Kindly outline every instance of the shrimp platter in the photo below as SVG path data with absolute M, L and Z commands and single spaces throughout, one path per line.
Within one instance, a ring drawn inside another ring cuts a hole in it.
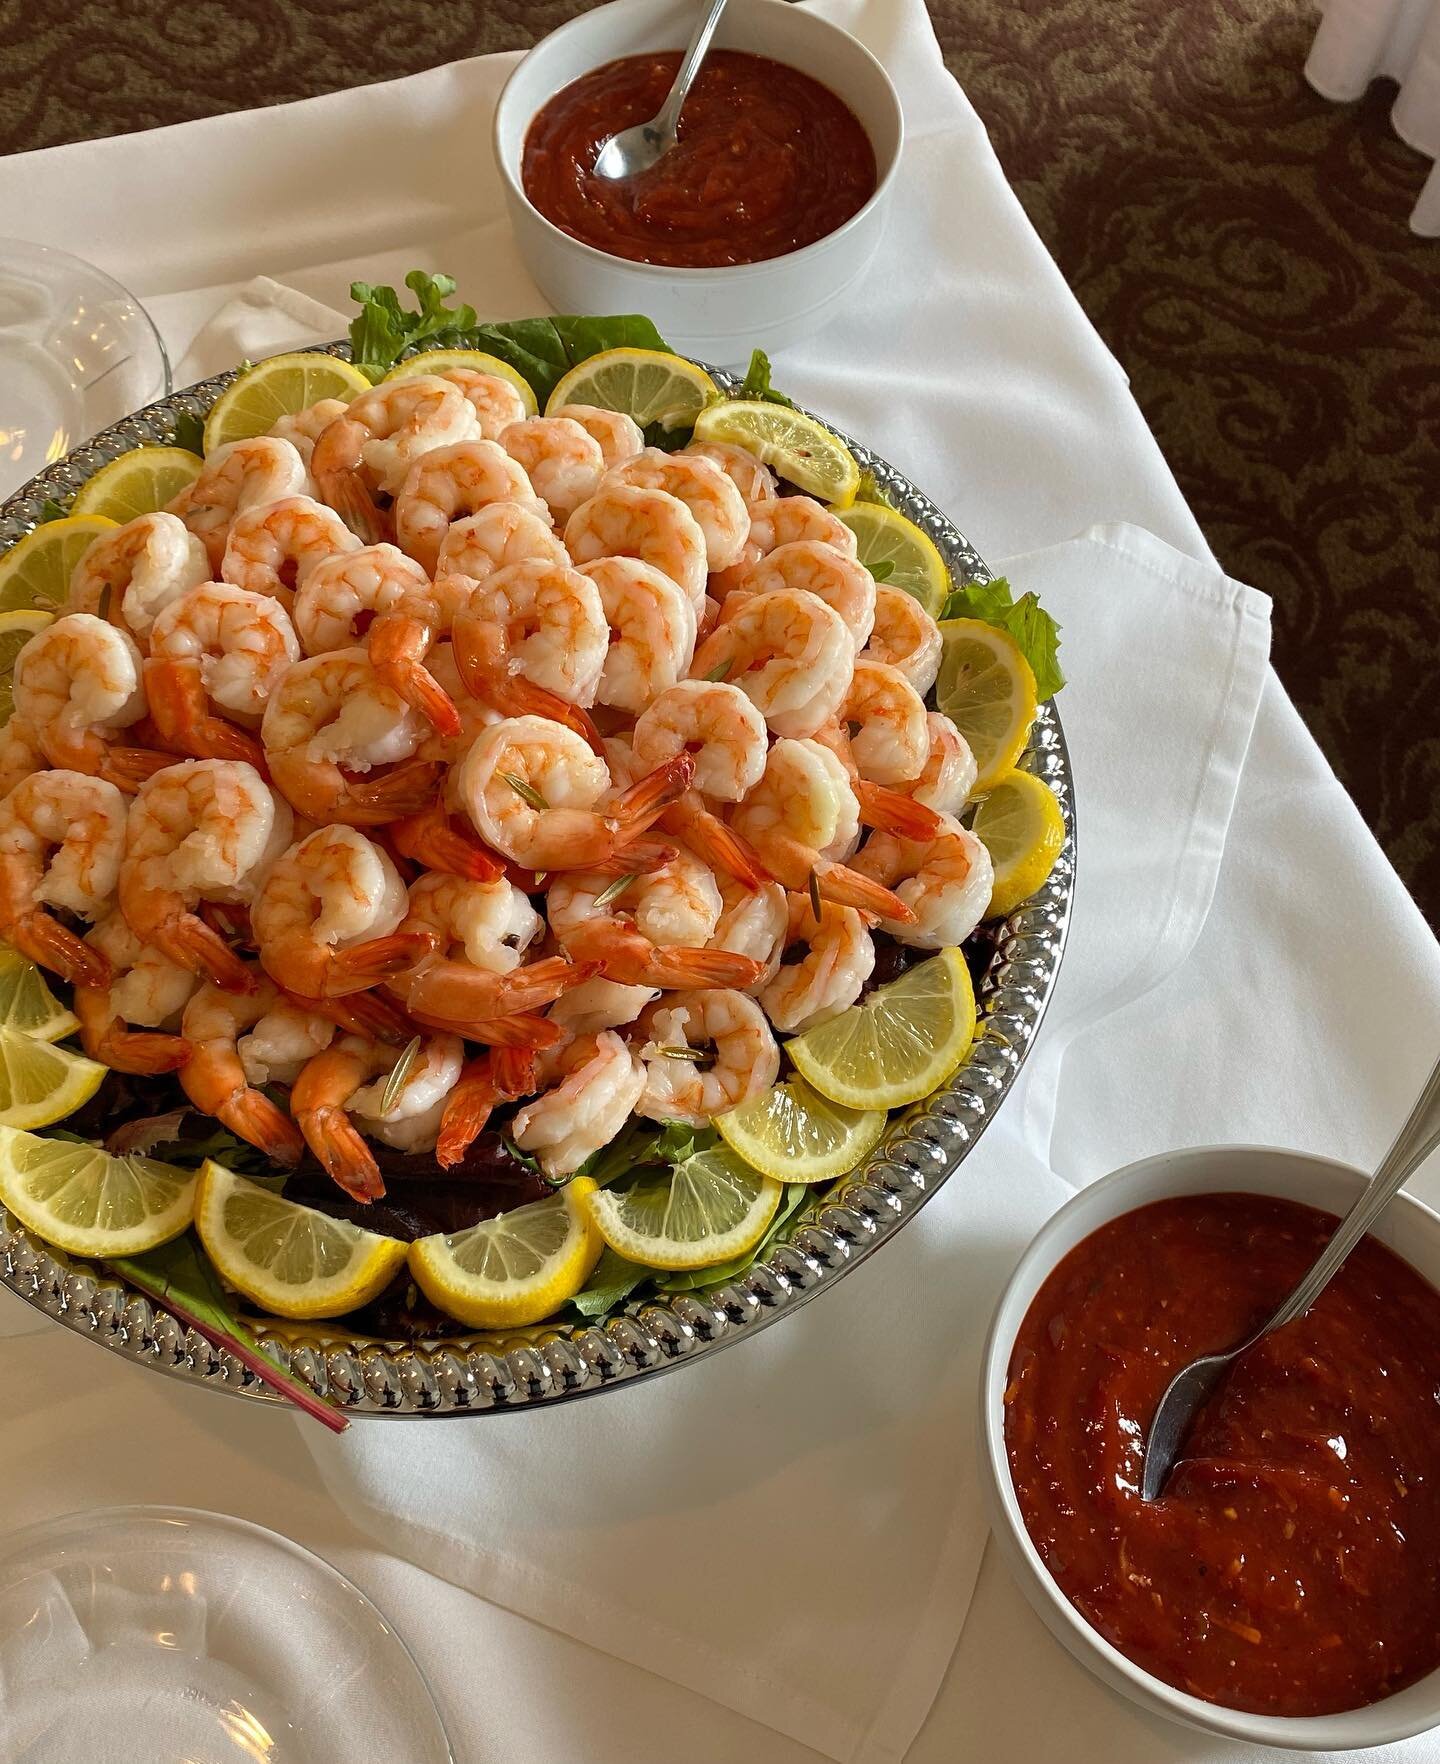
M 0 936 L 60 994 L 54 1018 L 100 1089 L 84 1124 L 118 1157 L 150 1119 L 171 1123 L 163 1144 L 207 1146 L 194 1220 L 216 1267 L 253 1307 L 296 1318 L 354 1313 L 379 1335 L 423 1327 L 429 1305 L 475 1327 L 534 1324 L 564 1312 L 606 1246 L 653 1282 L 736 1265 L 817 1188 L 858 1166 L 898 1104 L 862 1074 L 825 1087 L 851 1033 L 930 1076 L 900 1100 L 927 1096 L 967 1054 L 975 1007 L 957 947 L 1009 902 L 1007 858 L 987 845 L 983 807 L 998 777 L 953 685 L 952 627 L 936 623 L 945 592 L 890 583 L 842 494 L 826 502 L 795 489 L 779 444 L 744 445 L 713 383 L 678 436 L 605 404 L 605 379 L 582 362 L 543 386 L 478 350 L 435 350 L 369 385 L 343 360 L 311 404 L 215 448 L 168 508 L 107 525 L 72 564 L 68 598 L 18 646 L 0 787 Z M 315 1248 L 309 1284 L 290 1305 L 277 1292 L 294 1274 L 271 1232 L 267 1283 L 249 1284 L 217 1247 L 215 1183 L 284 1178 L 262 1204 Z M 942 967 L 971 1012 L 910 1052 L 885 1017 L 889 992 Z M 849 1162 L 806 1141 L 806 1097 L 853 1152 Z M 0 1200 L 35 1230 L 4 1184 L 10 1116 L 0 1098 Z M 654 350 L 649 372 L 707 380 L 698 367 Z M 733 402 L 795 422 L 851 456 L 803 412 Z M 344 1256 L 376 1259 L 386 1278 L 346 1281 Z

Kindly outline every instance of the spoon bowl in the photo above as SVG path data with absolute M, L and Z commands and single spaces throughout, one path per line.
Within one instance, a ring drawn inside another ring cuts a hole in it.
M 610 181 L 620 181 L 649 171 L 676 144 L 682 107 L 701 67 L 728 0 L 709 0 L 688 44 L 666 100 L 655 117 L 610 136 L 600 146 L 594 166 L 595 174 Z

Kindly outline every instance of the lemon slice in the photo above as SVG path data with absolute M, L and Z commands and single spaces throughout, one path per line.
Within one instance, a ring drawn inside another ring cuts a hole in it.
M 1016 765 L 1026 747 L 1037 706 L 1035 677 L 1023 653 L 1007 634 L 979 620 L 953 619 L 940 623 L 944 646 L 936 687 L 937 707 L 953 720 L 971 747 L 978 768 L 975 790 L 984 793 Z
M 182 448 L 170 446 L 143 446 L 127 452 L 91 476 L 76 495 L 71 512 L 76 515 L 103 515 L 121 524 L 139 516 L 161 510 L 199 475 L 204 463 L 200 456 Z
M 714 1124 L 728 1145 L 755 1169 L 782 1182 L 819 1183 L 833 1179 L 854 1169 L 879 1140 L 888 1119 L 883 1110 L 856 1110 L 836 1104 L 819 1094 L 799 1075 L 782 1080 L 752 1102 L 717 1118 Z
M 1063 815 L 1053 792 L 1043 781 L 1026 772 L 1014 771 L 1001 778 L 978 805 L 971 827 L 989 851 L 994 869 L 994 883 L 987 917 L 1005 917 L 1030 897 L 1046 882 L 1065 843 L 1066 831 Z
M 525 402 L 528 413 L 533 416 L 538 408 L 534 390 L 521 373 L 505 361 L 484 351 L 460 348 L 424 351 L 401 362 L 384 375 L 381 383 L 421 375 L 441 375 L 452 369 L 467 369 L 501 378 L 513 385 Z
M 0 1200 L 28 1229 L 69 1253 L 85 1256 L 117 1256 L 138 1254 L 176 1238 L 192 1221 L 195 1196 L 195 1174 L 146 1157 L 109 1155 L 100 1147 L 37 1135 L 0 1125 Z
M 0 1125 L 30 1129 L 52 1125 L 75 1111 L 96 1093 L 107 1072 L 106 1066 L 0 1025 Z
M 347 402 L 372 384 L 365 374 L 348 362 L 322 352 L 303 351 L 281 354 L 262 360 L 241 374 L 211 407 L 204 426 L 204 446 L 207 454 L 222 444 L 267 433 L 282 416 L 294 414 L 324 399 L 336 398 Z
M 727 1145 L 697 1153 L 678 1164 L 670 1175 L 642 1181 L 625 1191 L 597 1190 L 589 1199 L 591 1217 L 608 1246 L 627 1259 L 658 1269 L 683 1270 L 713 1266 L 742 1255 L 759 1243 L 779 1204 L 784 1185 L 750 1167 Z
M 926 960 L 831 1020 L 788 1040 L 785 1050 L 801 1073 L 821 1095 L 854 1109 L 888 1110 L 929 1096 L 964 1058 L 975 1035 L 976 1009 L 971 979 L 961 952 L 953 946 Z
M 662 351 L 634 348 L 616 348 L 591 356 L 567 372 L 552 391 L 546 405 L 547 414 L 567 404 L 587 404 L 626 413 L 642 428 L 653 421 L 671 430 L 694 423 L 708 402 L 720 396 L 718 387 L 704 370 L 680 357 Z
M 77 563 L 95 539 L 118 523 L 102 515 L 71 516 L 42 523 L 0 557 L 0 609 L 58 608 L 68 600 L 70 578 Z
M 480 1328 L 515 1328 L 543 1320 L 580 1291 L 597 1263 L 603 1246 L 584 1203 L 596 1188 L 591 1178 L 577 1177 L 559 1193 L 481 1222 L 463 1231 L 419 1239 L 409 1247 L 409 1270 L 428 1298 L 439 1308 L 463 1323 Z
M 0 943 L 0 1026 L 42 1042 L 55 1042 L 74 1032 L 79 1026 L 77 1017 L 55 998 L 38 966 L 6 944 Z
M 933 617 L 938 617 L 951 586 L 950 573 L 938 548 L 922 529 L 889 506 L 877 503 L 858 502 L 841 512 L 839 517 L 856 536 L 858 560 L 873 571 L 882 563 L 890 566 L 884 577 L 885 585 L 911 594 Z
M 226 1282 L 263 1309 L 291 1319 L 333 1317 L 355 1309 L 379 1295 L 405 1261 L 407 1244 L 294 1202 L 207 1159 L 201 1170 L 195 1204 L 195 1222 L 205 1250 Z
M 838 509 L 847 509 L 852 504 L 861 479 L 857 461 L 839 438 L 814 419 L 797 410 L 766 401 L 727 400 L 707 407 L 695 420 L 695 440 L 736 444 L 767 464 L 802 491 L 822 499 Z
M 18 608 L 0 612 L 0 727 L 7 723 L 13 711 L 12 680 L 16 657 L 31 637 L 51 623 L 55 615 L 46 610 Z

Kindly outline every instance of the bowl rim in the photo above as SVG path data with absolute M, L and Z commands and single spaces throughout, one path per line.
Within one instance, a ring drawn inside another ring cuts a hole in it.
M 998 1298 L 982 1348 L 977 1448 L 994 1528 L 1005 1530 L 1001 1543 L 1017 1553 L 1027 1573 L 1015 1576 L 1029 1602 L 1043 1601 L 1042 1619 L 1058 1641 L 1060 1629 L 1079 1646 L 1069 1649 L 1080 1664 L 1143 1709 L 1154 1712 L 1158 1706 L 1171 1720 L 1231 1738 L 1291 1750 L 1325 1751 L 1359 1749 L 1393 1743 L 1440 1726 L 1440 1664 L 1399 1691 L 1370 1704 L 1313 1716 L 1277 1716 L 1239 1710 L 1187 1694 L 1134 1662 L 1092 1627 L 1059 1588 L 1030 1536 L 1014 1490 L 1005 1439 L 1003 1397 L 1014 1334 L 1024 1315 L 1011 1319 L 1021 1288 L 1032 1287 L 1030 1299 L 1066 1254 L 1106 1224 L 1153 1202 L 1183 1193 L 1235 1193 L 1223 1181 L 1227 1161 L 1261 1162 L 1280 1176 L 1276 1190 L 1258 1190 L 1316 1205 L 1306 1194 L 1306 1177 L 1324 1171 L 1363 1186 L 1371 1173 L 1342 1160 L 1277 1145 L 1234 1143 L 1177 1148 L 1138 1159 L 1082 1186 L 1046 1220 L 1027 1245 Z M 1386 1217 L 1418 1219 L 1440 1228 L 1440 1212 L 1404 1190 L 1391 1201 Z M 1428 1712 L 1388 1722 L 1382 1713 L 1400 1697 L 1428 1686 Z M 1200 1164 L 1216 1171 L 1216 1181 L 1202 1189 L 1184 1187 L 1185 1175 Z M 1094 1214 L 1081 1236 L 1073 1235 L 1074 1217 L 1084 1210 Z M 1401 1249 L 1388 1246 L 1434 1287 Z M 1112 1190 L 1112 1204 L 1096 1203 L 1096 1193 Z
M 608 0 L 558 26 L 527 51 L 508 76 L 497 100 L 491 126 L 492 154 L 506 192 L 551 239 L 573 249 L 597 265 L 616 266 L 648 278 L 676 277 L 695 285 L 731 279 L 744 279 L 780 265 L 803 263 L 817 257 L 858 229 L 888 201 L 903 153 L 906 137 L 904 110 L 892 78 L 878 58 L 850 32 L 821 15 L 781 0 L 750 0 L 751 4 L 777 8 L 808 23 L 801 26 L 841 40 L 876 72 L 893 110 L 896 138 L 888 165 L 881 171 L 877 149 L 877 187 L 863 205 L 835 229 L 797 249 L 744 264 L 696 266 L 654 264 L 606 252 L 559 227 L 530 200 L 517 168 L 511 168 L 500 137 L 508 106 L 515 107 L 514 89 L 524 70 L 556 42 L 592 28 L 592 21 L 621 7 L 633 10 L 637 0 Z M 520 135 L 522 160 L 526 134 L 536 112 L 531 112 Z M 598 59 L 586 72 L 605 64 Z

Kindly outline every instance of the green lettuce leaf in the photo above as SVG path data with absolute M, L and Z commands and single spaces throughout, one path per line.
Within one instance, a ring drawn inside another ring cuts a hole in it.
M 176 418 L 173 445 L 201 456 L 204 454 L 204 421 L 191 411 L 181 411 Z
M 1014 600 L 1012 587 L 1005 577 L 984 583 L 974 582 L 952 589 L 941 614 L 943 619 L 968 618 L 988 623 L 1006 632 L 1021 650 L 1035 675 L 1037 698 L 1043 702 L 1064 687 L 1065 679 L 1058 660 L 1060 627 L 1031 591 Z
M 744 380 L 734 395 L 737 399 L 744 400 L 773 402 L 791 408 L 795 408 L 794 401 L 771 386 L 771 366 L 768 356 L 763 350 L 755 349 L 752 353 Z
M 629 1260 L 608 1247 L 602 1255 L 585 1287 L 569 1301 L 587 1320 L 603 1314 L 622 1302 L 637 1288 L 653 1278 L 655 1271 Z
M 68 511 L 56 500 L 48 496 L 43 499 L 38 524 L 46 524 L 66 517 Z

